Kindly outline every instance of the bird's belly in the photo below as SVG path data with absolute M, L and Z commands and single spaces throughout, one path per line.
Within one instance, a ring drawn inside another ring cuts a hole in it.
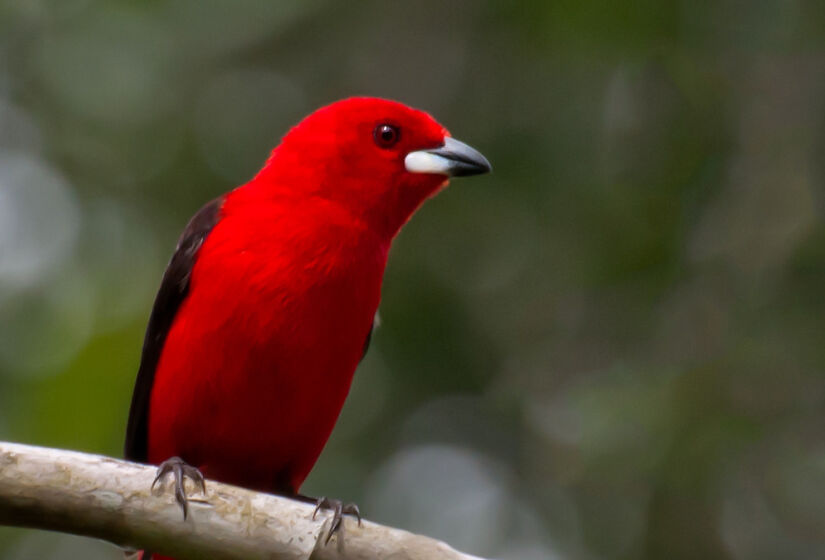
M 203 399 L 213 401 L 205 413 L 211 415 L 206 424 L 210 427 L 208 437 L 199 439 L 191 450 L 193 458 L 209 477 L 265 491 L 295 493 L 316 461 L 334 426 L 348 392 L 356 364 L 347 361 L 333 367 L 307 356 L 300 369 L 288 369 L 289 374 L 282 374 L 283 360 L 262 358 L 258 360 L 259 368 L 236 372 L 228 382 L 218 383 L 219 389 Z
M 149 421 L 149 460 L 154 464 L 176 455 L 201 469 L 207 477 L 263 491 L 296 493 L 317 459 L 332 430 L 348 392 L 378 303 L 379 275 L 375 289 L 350 290 L 337 286 L 321 286 L 297 295 L 267 294 L 235 300 L 230 289 L 217 294 L 205 289 L 195 289 L 184 302 L 169 333 L 158 367 L 151 399 Z

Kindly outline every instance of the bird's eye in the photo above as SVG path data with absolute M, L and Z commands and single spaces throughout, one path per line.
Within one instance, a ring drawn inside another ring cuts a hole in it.
M 400 132 L 398 128 L 388 124 L 379 124 L 374 131 L 374 140 L 377 145 L 382 148 L 389 148 L 396 144 L 400 137 Z

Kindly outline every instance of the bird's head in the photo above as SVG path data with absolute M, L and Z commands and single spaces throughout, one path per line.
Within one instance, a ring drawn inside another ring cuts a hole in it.
M 336 202 L 386 235 L 393 236 L 424 200 L 446 185 L 450 177 L 485 173 L 491 170 L 489 162 L 476 150 L 452 138 L 447 130 L 426 113 L 389 100 L 373 98 L 350 98 L 331 104 L 312 113 L 291 130 L 274 151 L 261 176 L 305 195 L 324 198 Z

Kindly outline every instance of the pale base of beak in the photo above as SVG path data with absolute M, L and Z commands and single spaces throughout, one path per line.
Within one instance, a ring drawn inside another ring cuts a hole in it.
M 415 173 L 424 173 L 450 175 L 449 171 L 451 162 L 447 159 L 441 156 L 425 151 L 415 151 L 408 154 L 405 158 L 405 167 L 408 172 Z
M 449 176 L 462 176 L 479 174 L 491 171 L 491 166 L 483 155 L 471 147 L 448 136 L 444 141 L 444 145 L 438 148 L 425 150 L 420 150 L 408 153 L 405 158 L 405 167 L 408 172 L 417 173 L 439 174 Z

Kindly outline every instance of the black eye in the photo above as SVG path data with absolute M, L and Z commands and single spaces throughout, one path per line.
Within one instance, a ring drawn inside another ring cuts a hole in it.
M 389 148 L 396 144 L 400 137 L 400 132 L 397 127 L 387 124 L 379 124 L 374 131 L 374 140 L 377 145 L 382 148 Z

